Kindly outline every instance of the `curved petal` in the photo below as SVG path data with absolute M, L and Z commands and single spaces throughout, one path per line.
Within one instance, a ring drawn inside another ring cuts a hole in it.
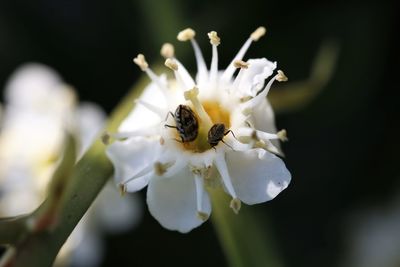
M 253 149 L 245 152 L 239 152 L 231 151 L 226 154 L 226 160 L 233 185 L 238 198 L 247 204 L 256 204 L 271 200 L 276 197 L 279 193 L 287 187 L 291 179 L 291 175 L 285 166 L 282 160 L 274 155 L 261 149 Z
M 273 72 L 276 67 L 276 62 L 269 61 L 265 58 L 261 58 L 257 59 L 251 59 L 246 62 L 249 63 L 249 67 L 240 71 L 244 72 L 241 74 L 240 81 L 238 85 L 238 90 L 240 90 L 243 95 L 256 96 L 257 92 L 263 88 L 264 82 L 268 77 L 272 75 Z
M 118 130 L 121 132 L 128 131 L 133 131 L 150 127 L 160 122 L 161 121 L 159 115 L 150 110 L 143 105 L 137 104 L 130 113 L 124 120 L 121 124 Z M 164 96 L 162 92 L 158 87 L 156 83 L 152 82 L 144 89 L 139 99 L 142 101 L 146 102 L 165 110 L 165 117 L 167 114 L 167 109 Z
M 188 232 L 202 224 L 204 221 L 197 217 L 197 207 L 196 188 L 193 174 L 186 168 L 185 168 L 174 177 L 169 178 L 157 177 L 150 180 L 147 191 L 147 202 L 150 212 L 159 222 L 162 226 L 170 230 L 175 230 L 184 233 Z M 209 197 L 206 191 L 203 191 L 202 202 L 202 206 L 203 212 L 210 214 L 211 210 L 211 206 Z
M 159 154 L 161 147 L 158 140 L 139 137 L 134 137 L 122 142 L 116 141 L 109 146 L 106 151 L 107 155 L 113 164 L 115 172 L 114 176 L 117 183 L 122 183 L 139 174 L 145 169 L 153 165 Z M 135 190 L 128 183 L 129 191 L 137 191 L 144 187 L 147 183 L 149 179 L 144 179 L 145 184 L 143 186 L 142 182 L 138 183 L 137 190 Z M 136 181 L 132 180 L 134 185 Z

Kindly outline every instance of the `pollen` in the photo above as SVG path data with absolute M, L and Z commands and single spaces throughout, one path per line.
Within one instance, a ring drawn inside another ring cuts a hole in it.
M 177 38 L 180 41 L 187 41 L 193 39 L 195 36 L 195 31 L 193 29 L 189 28 L 188 28 L 184 30 L 182 30 L 182 31 L 178 33 Z

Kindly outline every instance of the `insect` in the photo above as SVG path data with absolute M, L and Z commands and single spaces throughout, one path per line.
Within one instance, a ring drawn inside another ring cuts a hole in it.
M 207 140 L 211 147 L 215 149 L 215 145 L 216 147 L 221 140 L 225 145 L 226 145 L 233 149 L 232 147 L 223 141 L 224 136 L 225 136 L 230 133 L 236 138 L 234 134 L 231 130 L 226 131 L 226 129 L 225 124 L 221 123 L 216 123 L 218 124 L 214 124 L 210 129 L 208 133 L 208 138 Z
M 173 128 L 177 130 L 181 139 L 182 143 L 186 142 L 190 142 L 196 139 L 198 132 L 199 124 L 198 126 L 198 121 L 195 114 L 189 106 L 183 105 L 179 105 L 176 109 L 174 114 L 171 112 L 169 112 L 166 119 L 168 118 L 168 115 L 170 115 L 174 118 L 176 126 L 173 126 L 165 124 L 164 126 L 169 128 Z

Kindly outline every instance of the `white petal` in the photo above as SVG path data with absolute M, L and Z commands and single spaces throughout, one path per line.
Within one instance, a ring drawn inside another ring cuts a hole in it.
M 176 230 L 182 233 L 188 232 L 197 227 L 203 223 L 201 219 L 197 217 L 197 202 L 195 182 L 193 174 L 186 168 L 185 168 L 174 177 L 169 178 L 157 177 L 153 178 L 148 185 L 147 196 L 147 202 L 150 212 L 159 222 L 162 226 L 170 230 Z M 202 198 L 202 210 L 209 215 L 211 211 L 211 206 L 208 194 L 204 190 Z
M 226 159 L 234 188 L 238 198 L 247 204 L 256 204 L 271 200 L 276 197 L 279 193 L 287 187 L 291 180 L 291 176 L 282 160 L 274 155 L 261 149 L 253 149 L 246 152 L 227 152 Z
M 115 173 L 114 175 L 117 183 L 122 183 L 135 176 L 148 167 L 153 165 L 157 158 L 161 147 L 158 140 L 139 137 L 134 137 L 122 142 L 116 141 L 107 148 L 106 152 L 114 167 Z M 140 181 L 137 186 L 138 190 L 147 184 L 147 178 Z M 132 181 L 133 185 L 138 182 Z M 129 182 L 127 185 L 129 190 Z M 132 189 L 128 191 L 136 191 Z M 143 186 L 142 183 L 146 183 Z
M 273 71 L 276 67 L 276 62 L 269 61 L 265 58 L 261 58 L 259 59 L 251 59 L 246 62 L 250 64 L 249 65 L 248 69 L 240 70 L 244 73 L 241 75 L 241 79 L 238 85 L 238 90 L 241 90 L 242 95 L 249 96 L 256 96 L 257 92 L 262 89 L 265 81 L 268 77 L 272 75 Z
M 30 63 L 21 66 L 12 74 L 6 87 L 6 99 L 8 103 L 12 103 L 18 105 L 28 106 L 34 103 L 38 100 L 46 98 L 50 92 L 60 84 L 62 83 L 61 78 L 55 71 L 44 65 L 36 63 Z
M 135 107 L 121 124 L 118 130 L 122 132 L 134 131 L 152 126 L 160 122 L 160 117 L 156 114 L 144 106 L 137 103 Z M 165 110 L 165 117 L 168 111 L 166 107 L 165 98 L 163 94 L 159 89 L 156 83 L 152 82 L 150 85 L 145 88 L 142 94 L 139 99 L 143 101 L 151 104 Z

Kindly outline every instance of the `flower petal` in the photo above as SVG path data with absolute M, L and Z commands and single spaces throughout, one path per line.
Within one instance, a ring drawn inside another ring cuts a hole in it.
M 114 176 L 117 183 L 122 183 L 133 177 L 151 165 L 153 165 L 159 154 L 160 148 L 159 141 L 156 139 L 151 139 L 140 137 L 133 137 L 123 142 L 116 141 L 107 148 L 106 153 L 113 164 L 115 172 Z M 144 187 L 147 183 L 147 179 L 142 180 L 144 181 L 138 183 L 133 180 L 132 184 L 136 184 L 132 189 L 128 182 L 127 186 L 128 191 L 137 191 Z
M 240 82 L 238 88 L 243 95 L 256 96 L 257 92 L 262 89 L 265 81 L 268 77 L 272 75 L 273 71 L 276 67 L 276 62 L 269 61 L 265 58 L 260 58 L 258 59 L 251 59 L 246 62 L 250 64 L 249 65 L 248 69 L 240 70 L 244 73 L 241 76 Z
M 155 125 L 161 121 L 159 116 L 155 113 L 144 106 L 139 104 L 137 104 L 134 108 L 121 124 L 118 130 L 121 132 L 133 131 L 149 127 Z M 165 117 L 167 114 L 167 109 L 163 94 L 158 87 L 156 83 L 152 82 L 143 91 L 142 95 L 140 96 L 140 100 L 150 103 L 153 105 L 165 110 Z
M 147 193 L 147 202 L 150 212 L 159 222 L 162 226 L 170 230 L 176 230 L 182 233 L 188 232 L 202 224 L 203 222 L 197 215 L 196 190 L 194 178 L 193 174 L 186 168 L 185 168 L 174 177 L 169 178 L 159 177 L 155 177 L 149 182 Z M 202 202 L 202 211 L 208 214 L 211 212 L 211 206 L 209 197 L 206 191 L 203 191 Z
M 276 197 L 279 193 L 287 187 L 291 179 L 291 175 L 280 158 L 262 149 L 253 149 L 245 152 L 241 152 L 231 151 L 226 154 L 226 160 L 233 185 L 238 198 L 247 204 L 256 204 L 271 200 Z

